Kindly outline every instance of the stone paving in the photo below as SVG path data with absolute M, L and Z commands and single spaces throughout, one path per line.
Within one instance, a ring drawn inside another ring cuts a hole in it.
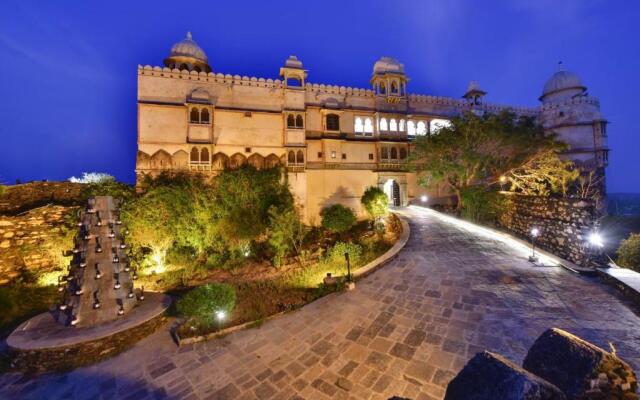
M 621 357 L 640 370 L 640 319 L 613 290 L 594 279 L 581 277 L 557 267 L 531 267 L 522 251 L 441 221 L 438 217 L 413 209 L 405 210 L 412 229 L 411 239 L 395 260 L 358 283 L 356 291 L 331 295 L 292 313 L 266 323 L 261 327 L 234 333 L 222 339 L 176 348 L 165 329 L 140 342 L 131 350 L 99 364 L 60 375 L 46 375 L 34 379 L 11 373 L 0 376 L 0 399 L 163 399 L 385 399 L 395 394 L 416 399 L 441 399 L 448 382 L 476 352 L 486 349 L 499 352 L 519 364 L 536 337 L 549 327 L 561 327 L 607 349 L 612 342 Z

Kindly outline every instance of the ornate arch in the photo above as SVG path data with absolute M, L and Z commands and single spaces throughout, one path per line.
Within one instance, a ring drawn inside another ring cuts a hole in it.
M 137 153 L 136 160 L 136 168 L 139 169 L 146 169 L 150 168 L 150 162 L 151 156 L 148 154 L 144 152 L 139 150 Z
M 229 168 L 234 169 L 238 168 L 245 164 L 246 162 L 246 158 L 243 154 L 239 153 L 234 153 L 230 158 L 229 164 Z
M 215 169 L 221 170 L 229 167 L 229 157 L 225 154 L 220 152 L 215 154 L 212 158 L 212 168 Z
M 172 157 L 166 150 L 160 149 L 154 153 L 151 157 L 151 167 L 155 169 L 161 169 L 170 168 L 172 165 Z
M 173 161 L 173 165 L 172 163 L 174 169 L 187 169 L 189 161 L 189 155 L 186 151 L 182 150 L 179 150 L 174 153 L 172 157 Z
M 247 160 L 248 164 L 258 169 L 262 169 L 264 166 L 264 157 L 257 153 L 253 153 Z
M 267 156 L 264 163 L 266 168 L 272 168 L 276 167 L 280 165 L 280 158 L 276 155 L 272 153 Z

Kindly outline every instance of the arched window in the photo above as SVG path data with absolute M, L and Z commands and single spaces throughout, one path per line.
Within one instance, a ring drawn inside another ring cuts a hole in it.
M 364 127 L 363 123 L 362 118 L 358 117 L 355 118 L 354 128 L 355 132 L 360 133 L 364 132 Z
M 199 117 L 199 113 L 197 109 L 195 107 L 191 109 L 190 114 L 190 122 L 193 123 L 198 123 L 200 122 Z
M 427 133 L 426 129 L 426 125 L 424 121 L 419 121 L 416 126 L 416 134 L 419 135 L 424 135 Z
M 390 158 L 392 159 L 396 159 L 398 158 L 397 149 L 394 147 L 392 147 L 390 151 Z
M 382 131 L 387 131 L 388 129 L 387 121 L 386 118 L 381 118 L 379 124 L 379 129 Z
M 413 136 L 416 134 L 416 129 L 414 121 L 411 121 L 411 120 L 407 122 L 407 131 L 408 135 Z
M 402 161 L 403 160 L 407 158 L 407 152 L 406 148 L 402 147 L 404 148 L 400 148 L 399 153 L 399 157 Z
M 287 117 L 287 128 L 295 128 L 295 118 L 293 114 L 289 114 Z
M 296 118 L 296 128 L 302 128 L 304 127 L 304 123 L 302 115 L 297 115 Z
M 398 94 L 398 87 L 396 82 L 394 80 L 391 84 L 391 93 L 394 94 Z
M 209 161 L 209 152 L 207 148 L 203 148 L 201 149 L 200 158 L 200 162 L 204 162 L 208 163 Z
M 204 108 L 201 110 L 200 117 L 200 122 L 204 124 L 208 124 L 210 121 L 210 117 L 208 109 Z
M 405 127 L 406 123 L 404 119 L 401 119 L 399 122 L 399 131 L 403 132 L 405 131 Z
M 388 159 L 388 149 L 386 147 L 382 147 L 381 150 L 381 159 Z
M 201 73 L 201 71 L 200 67 L 197 66 L 193 68 L 193 70 L 199 73 L 200 71 Z
M 382 94 L 386 94 L 386 84 L 384 82 L 380 82 L 379 87 L 379 93 Z
M 198 149 L 194 147 L 191 151 L 190 154 L 190 161 L 193 162 L 199 162 L 199 153 Z
M 303 150 L 298 150 L 296 156 L 296 160 L 297 164 L 303 164 L 304 162 L 304 155 L 302 151 Z
M 394 119 L 390 119 L 389 127 L 390 131 L 392 131 L 396 132 L 398 130 L 397 121 Z
M 370 118 L 365 118 L 364 125 L 364 132 L 372 134 L 373 132 L 373 126 L 372 119 Z
M 180 65 L 179 69 L 182 70 L 186 70 L 190 69 L 188 67 L 188 65 L 183 63 L 183 64 Z
M 295 155 L 294 151 L 289 151 L 287 160 L 289 165 L 291 165 L 295 164 Z
M 331 131 L 338 131 L 340 130 L 339 121 L 339 116 L 335 114 L 328 114 L 326 117 L 326 130 Z

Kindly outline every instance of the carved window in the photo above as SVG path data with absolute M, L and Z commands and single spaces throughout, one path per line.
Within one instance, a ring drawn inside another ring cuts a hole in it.
M 397 121 L 395 119 L 391 119 L 389 125 L 389 130 L 395 132 L 398 130 Z
M 390 158 L 394 160 L 398 158 L 397 149 L 394 147 L 392 147 L 390 151 Z
M 289 114 L 287 117 L 287 128 L 295 128 L 295 118 L 293 114 Z
M 389 150 L 385 147 L 382 147 L 381 150 L 381 159 L 383 159 L 385 160 L 389 158 L 388 151 Z
M 339 131 L 340 129 L 339 120 L 339 116 L 335 114 L 328 114 L 326 117 L 326 130 L 331 131 Z
M 201 111 L 200 116 L 200 123 L 207 124 L 211 123 L 210 122 L 210 117 L 209 110 L 205 108 L 204 107 Z
M 298 150 L 296 156 L 296 162 L 299 164 L 303 164 L 304 162 L 304 155 L 302 150 Z
M 399 130 L 400 132 L 404 132 L 405 131 L 405 127 L 406 123 L 404 119 L 401 119 L 399 122 Z
M 296 128 L 300 128 L 300 129 L 304 128 L 304 123 L 302 115 L 297 115 L 296 118 Z
M 382 94 L 386 94 L 386 86 L 384 82 L 380 82 L 379 87 L 379 93 Z
M 416 134 L 419 135 L 426 135 L 427 131 L 425 122 L 423 121 L 419 121 L 416 125 Z
M 410 121 L 407 122 L 407 131 L 408 135 L 413 136 L 416 134 L 416 129 L 415 122 L 410 120 Z
M 200 162 L 207 163 L 209 162 L 209 152 L 207 148 L 203 148 L 201 149 L 200 158 Z
M 354 131 L 357 133 L 363 133 L 364 131 L 364 126 L 362 118 L 356 116 L 354 126 Z
M 194 147 L 191 151 L 190 154 L 190 161 L 193 162 L 199 162 L 199 153 L 198 149 Z
M 196 124 L 200 122 L 200 117 L 198 109 L 194 107 L 194 108 L 191 109 L 190 114 L 190 122 L 192 123 L 196 123 Z
M 388 130 L 388 126 L 386 118 L 381 118 L 379 122 L 379 127 L 380 131 L 386 131 Z
M 296 160 L 294 151 L 289 151 L 288 154 L 288 159 L 287 157 L 288 164 L 292 165 L 296 163 L 295 162 Z
M 391 84 L 391 93 L 394 94 L 398 94 L 398 86 L 396 82 L 394 80 Z
M 407 158 L 407 152 L 406 148 L 400 148 L 399 153 L 399 157 L 402 161 L 403 160 Z
M 365 118 L 364 125 L 364 132 L 369 135 L 365 135 L 367 136 L 372 136 L 373 132 L 373 122 L 371 118 Z

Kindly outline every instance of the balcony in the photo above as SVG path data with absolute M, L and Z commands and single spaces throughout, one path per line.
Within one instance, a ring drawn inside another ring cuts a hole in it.
M 336 162 L 307 162 L 306 169 L 315 170 L 325 169 L 348 170 L 361 170 L 384 171 L 406 171 L 408 168 L 406 161 L 392 160 L 383 160 L 382 162 L 360 163 Z

